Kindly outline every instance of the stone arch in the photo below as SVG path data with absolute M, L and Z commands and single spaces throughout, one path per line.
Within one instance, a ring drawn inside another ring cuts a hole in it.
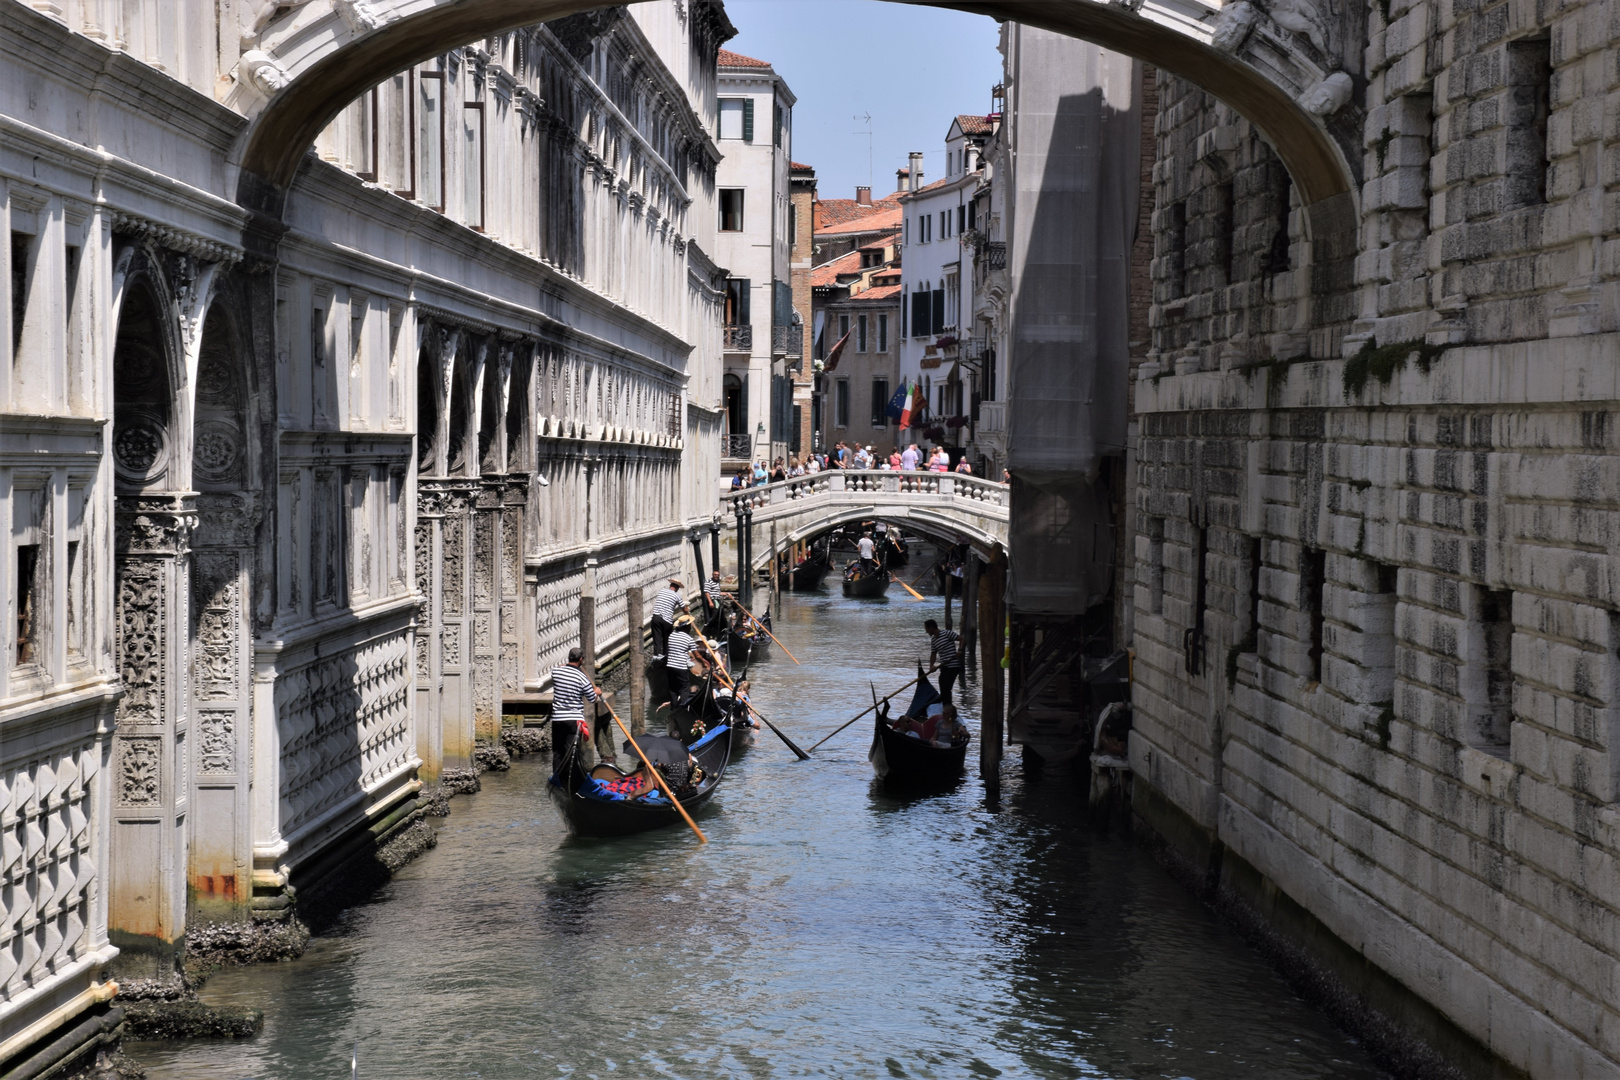
M 1282 158 L 1299 190 L 1313 230 L 1336 234 L 1354 226 L 1365 80 L 1359 72 L 1367 14 L 1355 4 L 1327 13 L 1312 0 L 1237 0 L 1220 8 L 1195 0 L 1148 0 L 1126 4 L 1080 0 L 900 0 L 981 14 L 1073 36 L 1145 61 L 1206 88 L 1254 124 Z M 291 7 L 254 31 L 254 48 L 241 56 L 232 104 L 251 119 L 238 148 L 240 203 L 278 218 L 283 198 L 317 133 L 358 95 L 387 76 L 460 44 L 519 26 L 608 7 L 599 0 L 374 0 L 366 5 L 334 4 L 322 14 Z M 708 32 L 719 44 L 717 17 L 694 5 L 690 17 L 710 19 Z
M 183 459 L 184 441 L 179 438 L 183 409 L 178 390 L 184 383 L 182 352 L 178 327 L 171 315 L 173 305 L 164 276 L 149 252 L 141 248 L 129 253 L 128 272 L 123 281 L 115 317 L 113 458 L 118 491 L 122 494 L 187 489 L 189 466 Z
M 879 515 L 870 505 L 831 512 L 789 532 L 778 540 L 779 548 L 814 539 L 844 525 L 864 520 L 880 520 L 936 541 L 953 544 L 968 543 L 986 560 L 991 559 L 1002 546 L 998 538 L 984 530 L 953 523 L 947 526 L 935 517 L 914 515 L 905 507 L 889 508 Z M 770 553 L 768 549 L 756 553 L 752 561 L 756 570 L 769 564 Z

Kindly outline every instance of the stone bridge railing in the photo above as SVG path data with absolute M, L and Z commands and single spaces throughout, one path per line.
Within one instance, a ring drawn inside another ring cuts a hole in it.
M 878 470 L 833 470 L 723 494 L 719 506 L 724 520 L 743 510 L 751 511 L 754 526 L 778 525 L 778 543 L 793 543 L 851 521 L 875 518 L 907 526 L 919 533 L 942 539 L 966 540 L 985 550 L 1007 544 L 1010 492 L 1008 485 L 964 474 Z M 764 544 L 756 537 L 757 562 L 769 558 Z

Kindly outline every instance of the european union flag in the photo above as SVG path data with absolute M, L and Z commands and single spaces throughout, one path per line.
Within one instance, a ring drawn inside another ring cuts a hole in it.
M 886 406 L 885 415 L 891 418 L 898 419 L 903 415 L 908 389 L 907 383 L 903 381 L 899 388 Z

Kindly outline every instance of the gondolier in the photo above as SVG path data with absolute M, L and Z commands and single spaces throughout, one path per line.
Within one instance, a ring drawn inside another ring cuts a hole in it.
M 684 693 L 691 675 L 690 668 L 692 652 L 700 646 L 695 633 L 695 623 L 690 615 L 683 615 L 675 620 L 673 629 L 666 641 L 665 658 L 666 676 L 669 699 L 672 708 Z
M 667 588 L 659 592 L 653 599 L 651 625 L 655 655 L 666 652 L 666 640 L 672 631 L 678 609 L 684 606 L 684 586 L 680 580 L 671 578 Z
M 716 612 L 721 609 L 723 597 L 722 576 L 719 570 L 714 570 L 711 575 L 710 580 L 703 585 L 703 594 L 706 600 L 711 606 L 711 610 Z
M 585 702 L 597 703 L 603 694 L 582 669 L 584 651 L 577 646 L 569 650 L 566 666 L 553 667 L 551 674 L 553 694 L 551 717 L 554 723 L 572 723 L 578 733 L 577 746 L 584 766 L 587 770 L 596 764 L 597 758 L 593 728 L 595 710 L 593 706 L 591 720 L 587 721 L 584 709 Z M 613 755 L 604 755 L 603 760 L 614 761 Z
M 925 621 L 924 627 L 930 638 L 930 668 L 938 663 L 940 679 L 940 698 L 943 703 L 952 704 L 952 688 L 963 669 L 963 663 L 959 649 L 958 635 L 954 631 L 941 630 L 936 620 L 930 619 Z

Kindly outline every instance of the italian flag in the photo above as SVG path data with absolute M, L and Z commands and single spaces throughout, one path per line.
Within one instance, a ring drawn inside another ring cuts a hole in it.
M 915 383 L 908 383 L 899 421 L 899 429 L 904 430 L 909 427 L 916 406 L 917 388 Z

